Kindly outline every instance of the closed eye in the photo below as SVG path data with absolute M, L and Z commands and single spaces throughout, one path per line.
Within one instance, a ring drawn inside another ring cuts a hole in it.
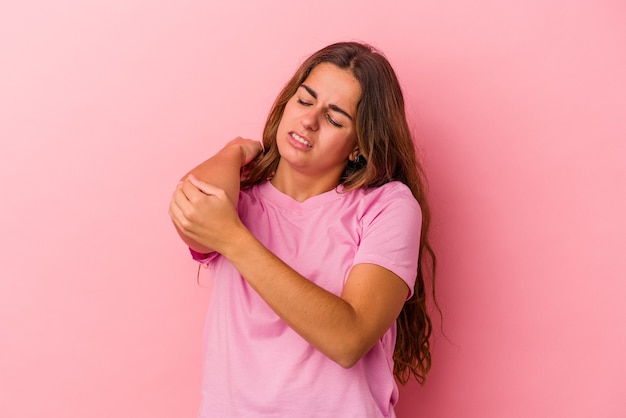
M 327 114 L 326 117 L 329 123 L 335 127 L 340 128 L 344 126 L 334 120 L 330 114 Z M 312 106 L 313 104 L 299 97 L 297 97 L 297 103 L 303 106 L 308 107 Z M 342 110 L 333 105 L 331 105 L 331 109 L 337 111 L 344 113 Z M 305 90 L 309 91 L 308 90 L 305 85 L 300 87 L 305 87 Z M 350 116 L 346 114 L 348 117 Z
M 338 123 L 328 114 L 327 115 L 327 120 L 334 126 L 340 128 L 344 126 Z

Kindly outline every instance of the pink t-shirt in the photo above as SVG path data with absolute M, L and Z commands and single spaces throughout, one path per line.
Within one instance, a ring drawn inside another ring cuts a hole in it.
M 202 397 L 199 418 L 252 417 L 302 418 L 337 417 L 347 418 L 394 417 L 393 407 L 397 401 L 398 389 L 393 376 L 393 354 L 397 329 L 393 325 L 367 354 L 350 369 L 343 368 L 318 351 L 289 327 L 246 282 L 228 260 L 217 253 L 202 261 L 208 265 L 212 282 L 211 299 L 205 328 Z M 241 191 L 238 207 L 240 218 L 255 236 L 273 253 L 305 277 L 330 292 L 340 295 L 350 269 L 358 263 L 373 263 L 391 270 L 406 282 L 412 292 L 416 275 L 421 219 L 421 209 L 406 185 L 394 181 L 378 188 L 361 189 L 346 193 L 335 189 L 299 203 L 278 190 L 269 182 Z

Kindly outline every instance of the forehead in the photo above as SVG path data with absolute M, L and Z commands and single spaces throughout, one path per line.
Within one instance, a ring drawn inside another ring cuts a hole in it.
M 318 96 L 318 99 L 336 105 L 349 107 L 353 111 L 355 111 L 361 95 L 361 86 L 350 70 L 341 68 L 331 63 L 321 63 L 312 69 L 310 73 L 303 83 L 315 91 Z

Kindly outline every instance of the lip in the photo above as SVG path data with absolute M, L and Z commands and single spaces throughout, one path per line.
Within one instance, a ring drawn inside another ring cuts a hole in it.
M 307 136 L 303 135 L 298 132 L 294 131 L 290 131 L 287 136 L 288 140 L 292 146 L 298 149 L 306 151 L 310 150 L 312 148 L 312 142 Z M 307 143 L 311 145 L 311 146 L 309 146 L 300 142 L 293 137 L 292 134 L 294 134 L 304 139 Z

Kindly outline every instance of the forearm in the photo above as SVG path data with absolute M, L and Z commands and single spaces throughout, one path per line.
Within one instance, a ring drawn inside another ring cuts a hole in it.
M 263 246 L 242 222 L 224 190 L 191 177 L 189 181 L 180 185 L 175 192 L 170 214 L 185 236 L 217 251 L 230 261 L 243 277 L 278 315 L 294 330 L 317 349 L 342 366 L 351 367 L 376 343 L 395 321 L 403 305 L 409 290 L 405 281 L 391 271 L 376 264 L 360 263 L 351 268 L 347 278 L 342 276 L 334 278 L 343 283 L 343 289 L 340 296 L 330 293 L 301 275 Z
M 362 329 L 358 311 L 344 299 L 325 290 L 302 276 L 274 255 L 246 230 L 233 236 L 233 241 L 225 255 L 253 288 L 286 323 L 312 345 L 331 359 L 344 367 L 350 367 L 367 352 L 376 339 L 367 338 L 368 333 Z
M 240 187 L 240 172 L 242 165 L 247 162 L 245 151 L 240 144 L 242 142 L 237 139 L 228 144 L 216 154 L 193 169 L 183 177 L 183 181 L 190 175 L 215 186 L 223 190 L 236 208 L 238 200 Z M 176 225 L 176 231 L 185 244 L 197 252 L 208 254 L 214 250 L 199 243 L 185 234 Z
M 236 208 L 240 187 L 240 171 L 244 161 L 244 155 L 240 147 L 235 145 L 227 145 L 216 154 L 193 169 L 183 177 L 184 181 L 190 174 L 203 181 L 224 190 L 229 199 Z
M 182 241 L 190 248 L 195 251 L 202 254 L 208 254 L 215 251 L 205 246 L 200 244 L 191 238 L 186 235 L 181 231 L 177 225 L 174 225 L 177 232 Z

